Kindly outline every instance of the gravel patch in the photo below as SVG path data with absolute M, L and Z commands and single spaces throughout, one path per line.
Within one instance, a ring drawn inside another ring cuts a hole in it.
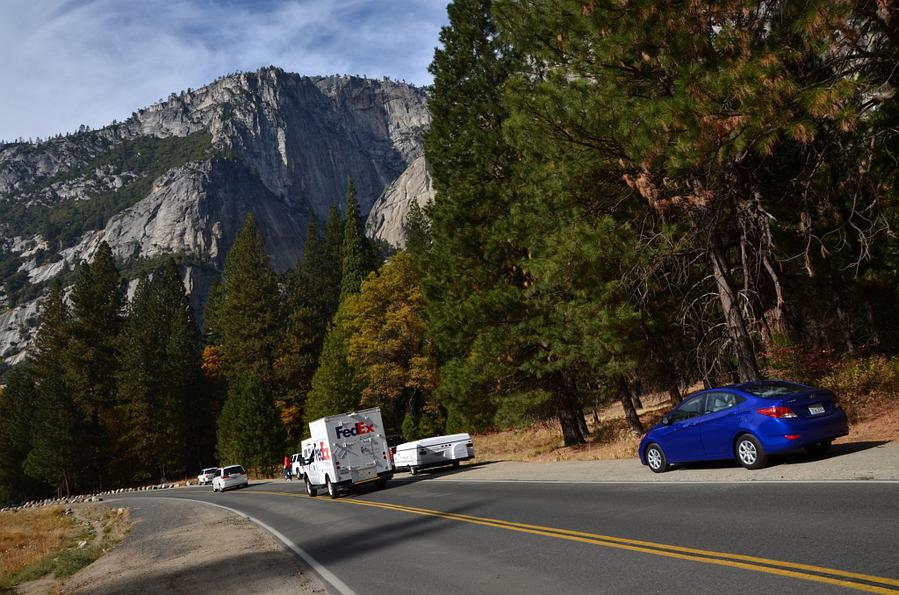
M 62 592 L 75 594 L 174 593 L 261 593 L 274 594 L 327 592 L 324 585 L 302 565 L 292 553 L 288 552 L 266 532 L 248 520 L 221 509 L 190 502 L 180 502 L 148 498 L 128 501 L 134 523 L 131 533 L 120 545 L 100 559 L 78 573 L 65 583 Z

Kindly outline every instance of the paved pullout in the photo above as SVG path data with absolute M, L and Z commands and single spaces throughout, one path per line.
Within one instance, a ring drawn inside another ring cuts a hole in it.
M 899 483 L 871 483 L 591 484 L 461 482 L 445 476 L 438 482 L 427 476 L 419 481 L 393 482 L 390 488 L 335 500 L 305 497 L 300 483 L 259 482 L 247 489 L 217 495 L 199 487 L 174 490 L 166 495 L 215 502 L 241 511 L 275 528 L 345 584 L 339 590 L 361 593 L 584 592 L 623 593 L 686 593 L 709 592 L 754 593 L 826 593 L 854 589 L 899 593 Z M 153 494 L 135 494 L 126 500 L 137 505 Z
M 750 471 L 743 468 L 734 461 L 719 461 L 675 467 L 665 474 L 654 474 L 636 459 L 589 461 L 566 461 L 554 463 L 492 462 L 480 465 L 463 467 L 457 475 L 443 471 L 433 474 L 435 479 L 495 480 L 590 481 L 691 482 L 778 481 L 782 480 L 803 481 L 834 480 L 899 480 L 899 444 L 890 442 L 856 441 L 834 445 L 826 456 L 815 456 L 799 451 L 782 456 L 773 457 L 766 468 Z
M 64 592 L 81 594 L 182 593 L 257 593 L 276 594 L 325 592 L 325 586 L 265 531 L 249 521 L 233 513 L 205 504 L 159 498 L 119 500 L 115 505 L 126 504 L 131 509 L 134 525 L 130 534 L 118 547 L 65 582 Z

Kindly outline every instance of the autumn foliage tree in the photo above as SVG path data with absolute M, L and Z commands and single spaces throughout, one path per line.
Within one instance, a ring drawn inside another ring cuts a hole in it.
M 434 410 L 428 398 L 437 384 L 437 364 L 433 346 L 428 334 L 420 276 L 415 260 L 411 255 L 400 252 L 363 282 L 360 293 L 350 298 L 346 303 L 344 315 L 350 333 L 347 348 L 347 363 L 357 371 L 363 405 L 386 407 L 397 422 L 409 416 L 414 421 L 418 420 L 424 407 Z

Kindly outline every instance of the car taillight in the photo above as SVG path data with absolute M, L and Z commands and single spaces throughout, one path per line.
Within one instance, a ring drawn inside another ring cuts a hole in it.
M 796 434 L 787 434 L 783 436 L 785 437 L 785 438 L 792 441 L 800 438 L 800 435 Z
M 226 479 L 230 478 L 230 475 L 226 475 L 228 474 L 222 476 L 222 479 Z
M 772 406 L 766 408 L 758 409 L 756 412 L 760 414 L 774 418 L 796 418 L 797 416 L 790 407 L 782 406 Z

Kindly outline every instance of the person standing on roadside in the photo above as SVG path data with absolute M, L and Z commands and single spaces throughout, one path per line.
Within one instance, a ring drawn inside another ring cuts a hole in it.
M 291 476 L 290 457 L 287 455 L 285 455 L 284 460 L 284 468 L 283 466 L 284 477 L 287 481 L 291 481 Z

